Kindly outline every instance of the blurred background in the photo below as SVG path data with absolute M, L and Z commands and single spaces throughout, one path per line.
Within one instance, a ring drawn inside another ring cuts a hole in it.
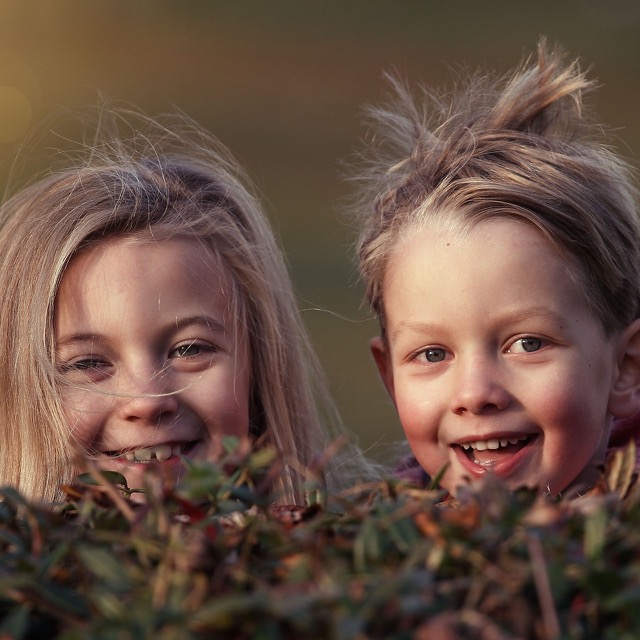
M 129 101 L 151 115 L 179 108 L 215 133 L 247 169 L 264 203 L 289 264 L 301 310 L 345 423 L 374 456 L 382 454 L 384 445 L 403 436 L 368 353 L 368 342 L 378 329 L 363 301 L 351 254 L 354 232 L 341 210 L 349 188 L 340 163 L 352 153 L 363 136 L 362 105 L 379 102 L 385 94 L 382 71 L 394 67 L 411 80 L 443 86 L 452 77 L 451 69 L 489 67 L 506 71 L 534 48 L 541 33 L 581 58 L 601 84 L 596 105 L 600 118 L 614 129 L 617 149 L 637 167 L 640 150 L 640 5 L 639 1 L 541 0 L 530 3 L 507 0 L 479 2 L 403 0 L 0 0 L 0 185 L 4 190 L 11 171 L 18 185 L 39 167 L 37 157 L 14 168 L 14 157 L 30 129 L 59 108 L 95 104 L 98 91 L 113 99 Z

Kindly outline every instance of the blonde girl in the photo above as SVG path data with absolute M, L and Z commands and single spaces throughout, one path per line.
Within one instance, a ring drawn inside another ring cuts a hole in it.
M 367 164 L 358 177 L 363 186 L 357 208 L 361 226 L 357 257 L 369 300 L 380 321 L 380 335 L 372 340 L 371 349 L 383 381 L 394 402 L 412 452 L 426 477 L 443 473 L 441 484 L 451 492 L 468 482 L 492 473 L 513 486 L 537 487 L 552 494 L 587 490 L 596 480 L 615 420 L 632 420 L 640 406 L 640 234 L 633 183 L 628 167 L 611 149 L 599 125 L 589 119 L 584 96 L 592 87 L 577 65 L 541 41 L 537 56 L 503 77 L 473 76 L 452 92 L 434 97 L 424 90 L 417 99 L 396 79 L 394 102 L 372 112 L 378 126 Z
M 260 205 L 246 186 L 248 182 L 226 150 L 194 123 L 178 116 L 154 121 L 132 112 L 103 110 L 96 138 L 65 168 L 57 169 L 9 198 L 0 209 L 0 418 L 0 484 L 15 486 L 31 499 L 54 500 L 60 483 L 73 480 L 78 454 L 94 459 L 100 467 L 122 471 L 132 487 L 144 484 L 144 470 L 155 464 L 178 470 L 182 457 L 200 459 L 218 456 L 222 435 L 248 436 L 275 447 L 286 465 L 273 491 L 275 501 L 299 502 L 305 469 L 327 445 L 329 437 L 323 422 L 334 417 L 297 311 L 287 271 Z M 316 401 L 329 408 L 321 418 Z

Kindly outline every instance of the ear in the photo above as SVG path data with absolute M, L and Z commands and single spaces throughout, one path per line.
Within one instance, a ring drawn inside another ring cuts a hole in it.
M 390 396 L 395 404 L 395 399 L 393 377 L 393 370 L 388 347 L 382 337 L 376 337 L 371 340 L 370 345 L 370 349 L 382 380 Z
M 613 382 L 609 398 L 608 410 L 615 418 L 627 418 L 637 414 L 640 409 L 640 319 L 637 319 L 628 326 L 619 337 L 618 348 L 618 368 L 617 375 Z

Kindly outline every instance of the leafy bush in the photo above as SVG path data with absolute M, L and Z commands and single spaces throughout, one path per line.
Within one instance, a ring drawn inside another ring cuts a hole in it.
M 2 489 L 0 508 L 0 638 L 129 639 L 413 638 L 418 639 L 594 638 L 618 640 L 640 636 L 640 488 L 633 475 L 634 450 L 632 446 L 611 458 L 600 487 L 578 500 L 549 499 L 528 490 L 510 491 L 491 479 L 450 501 L 438 490 L 420 490 L 393 479 L 356 488 L 329 500 L 316 490 L 306 506 L 286 508 L 269 505 L 260 488 L 274 460 L 269 451 L 254 452 L 230 472 L 222 465 L 193 465 L 179 488 L 152 487 L 145 505 L 128 501 L 126 488 L 116 487 L 122 478 L 85 477 L 82 484 L 66 488 L 67 503 L 52 506 L 29 503 L 12 489 Z

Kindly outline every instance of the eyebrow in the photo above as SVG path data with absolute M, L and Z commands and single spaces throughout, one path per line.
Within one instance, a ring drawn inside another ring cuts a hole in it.
M 216 332 L 225 333 L 227 330 L 223 323 L 209 316 L 193 315 L 195 316 L 189 316 L 182 318 L 176 318 L 175 325 L 173 322 L 171 326 L 179 329 L 190 326 L 203 326 Z
M 176 318 L 175 322 L 169 324 L 162 330 L 166 333 L 188 327 L 193 326 L 200 326 L 217 333 L 227 333 L 226 327 L 219 321 L 210 316 L 193 315 L 180 318 Z M 56 341 L 56 348 L 76 343 L 89 342 L 98 342 L 107 338 L 104 334 L 92 332 L 79 332 L 64 335 Z
M 552 322 L 562 327 L 567 321 L 560 315 L 547 307 L 537 306 L 507 312 L 497 317 L 494 321 L 498 324 L 516 324 L 532 318 L 542 318 Z M 391 334 L 391 338 L 395 340 L 399 337 L 408 332 L 412 332 L 427 333 L 441 331 L 443 325 L 425 321 L 409 321 L 401 321 Z
M 432 323 L 421 321 L 401 321 L 390 335 L 390 338 L 394 340 L 406 333 L 410 332 L 427 333 L 433 332 L 438 330 L 441 326 Z

